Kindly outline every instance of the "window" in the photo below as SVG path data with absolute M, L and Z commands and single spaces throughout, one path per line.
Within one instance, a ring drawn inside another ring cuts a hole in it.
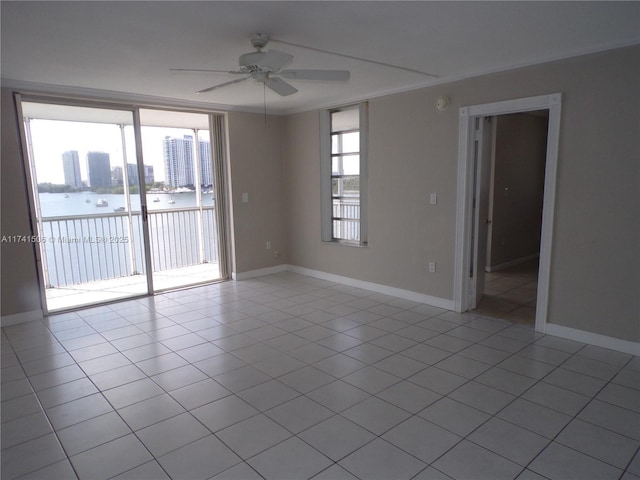
M 366 245 L 366 137 L 367 103 L 323 112 L 321 129 L 322 141 L 322 158 L 323 226 L 322 240 L 357 245 Z

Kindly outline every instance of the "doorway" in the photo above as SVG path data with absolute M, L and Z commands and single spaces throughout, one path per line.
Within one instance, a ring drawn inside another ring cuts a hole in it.
M 17 95 L 31 208 L 32 225 L 42 296 L 43 310 L 48 313 L 89 306 L 222 279 L 227 273 L 225 247 L 222 241 L 226 215 L 215 208 L 214 199 L 224 207 L 224 115 L 156 110 L 107 104 L 65 103 L 58 99 L 28 98 Z M 178 183 L 170 179 L 177 171 L 182 175 Z M 176 138 L 180 140 L 180 148 L 171 150 Z
M 557 165 L 561 98 L 560 93 L 461 108 L 460 113 L 459 157 L 458 166 L 458 193 L 454 299 L 455 310 L 464 311 L 475 309 L 480 304 L 485 292 L 496 293 L 488 283 L 498 279 L 498 272 L 535 258 L 536 252 L 522 255 L 511 251 L 512 259 L 498 263 L 500 256 L 492 245 L 498 238 L 491 234 L 493 216 L 491 199 L 496 200 L 505 194 L 504 187 L 492 182 L 492 154 L 496 130 L 491 123 L 493 118 L 505 115 L 537 112 L 541 111 L 548 115 L 546 148 L 542 198 L 541 221 L 539 225 L 539 250 L 535 308 L 535 327 L 537 331 L 544 332 L 547 319 L 550 262 L 552 250 L 552 232 L 555 202 L 555 185 Z M 521 240 L 507 236 L 510 246 L 522 246 Z M 486 266 L 493 271 L 486 276 Z
M 487 119 L 490 129 L 490 147 L 481 151 L 489 158 L 485 174 L 479 179 L 487 184 L 476 198 L 476 203 L 480 220 L 486 228 L 479 228 L 477 233 L 487 235 L 483 246 L 486 250 L 486 255 L 478 259 L 478 277 L 482 276 L 482 289 L 477 287 L 475 312 L 485 315 L 525 324 L 534 325 L 537 296 L 538 263 L 540 248 L 548 123 L 548 109 L 528 112 L 492 116 Z

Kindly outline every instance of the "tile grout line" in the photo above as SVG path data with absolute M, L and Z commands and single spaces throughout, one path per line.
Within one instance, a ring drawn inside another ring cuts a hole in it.
M 52 432 L 58 445 L 61 449 L 77 480 L 80 478 L 74 465 L 73 465 L 67 452 L 59 437 L 58 432 L 54 427 L 48 414 L 42 404 L 38 393 L 34 388 L 30 378 L 24 369 L 22 361 L 13 348 L 11 340 L 7 335 L 7 338 L 18 361 L 26 380 L 28 383 L 32 393 L 38 403 L 40 410 L 44 416 L 51 431 L 51 432 L 22 442 L 16 446 L 23 444 L 36 439 L 44 437 Z M 37 471 L 55 464 L 62 460 L 58 460 L 54 462 L 43 466 L 34 470 L 20 474 L 17 478 Z M 46 325 L 43 326 L 49 330 Z M 65 348 L 65 352 L 68 353 Z

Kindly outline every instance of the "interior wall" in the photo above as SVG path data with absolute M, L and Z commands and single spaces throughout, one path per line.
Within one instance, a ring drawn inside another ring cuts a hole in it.
M 548 322 L 631 341 L 640 341 L 640 221 L 640 136 L 636 135 L 640 119 L 640 46 L 634 46 L 460 81 L 370 100 L 369 219 L 369 246 L 364 249 L 320 242 L 318 111 L 294 115 L 285 120 L 285 156 L 287 180 L 286 202 L 289 221 L 290 264 L 409 290 L 446 299 L 452 299 L 456 210 L 456 172 L 458 149 L 458 115 L 459 107 L 560 92 L 563 96 L 551 271 Z M 441 113 L 434 107 L 437 96 L 445 94 L 452 100 L 449 108 Z M 429 193 L 438 193 L 438 205 L 429 205 Z M 428 273 L 427 261 L 437 262 L 436 273 Z
M 35 244 L 20 240 L 13 242 L 10 237 L 19 236 L 31 237 L 31 228 L 29 222 L 29 210 L 27 193 L 24 187 L 24 173 L 18 127 L 13 96 L 9 90 L 2 88 L 0 101 L 1 113 L 1 144 L 0 183 L 0 237 L 4 239 L 0 245 L 0 315 L 4 317 L 32 312 L 41 311 L 41 304 L 34 250 Z
M 455 215 L 455 191 L 442 188 L 450 177 L 455 178 L 456 166 L 455 161 L 450 164 L 438 161 L 443 138 L 454 142 L 457 137 L 457 117 L 450 111 L 439 113 L 435 110 L 414 108 L 415 94 L 411 93 L 369 100 L 369 231 L 367 247 L 347 246 L 320 240 L 320 192 L 319 111 L 294 115 L 286 118 L 287 202 L 289 207 L 290 263 L 303 267 L 427 294 L 441 298 L 451 298 L 452 270 L 445 267 L 448 257 L 453 258 L 453 243 L 446 240 L 454 237 L 454 224 L 447 219 Z M 443 269 L 437 274 L 428 274 L 427 260 L 442 262 Z M 429 205 L 429 192 L 438 192 L 438 205 Z M 430 123 L 435 128 L 426 128 Z
M 260 114 L 230 112 L 228 116 L 230 177 L 231 177 L 232 240 L 232 269 L 235 274 L 287 263 L 286 218 L 284 199 L 282 192 L 284 187 L 283 172 L 283 138 L 282 134 L 283 118 L 276 116 L 268 116 L 265 124 L 265 116 Z M 243 196 L 246 192 L 249 201 L 243 202 Z M 266 242 L 271 242 L 271 249 L 266 249 Z
M 487 266 L 493 268 L 512 263 L 539 253 L 541 232 L 548 121 L 545 117 L 528 114 L 511 114 L 494 117 L 495 138 L 493 164 L 492 196 L 490 217 L 490 249 Z

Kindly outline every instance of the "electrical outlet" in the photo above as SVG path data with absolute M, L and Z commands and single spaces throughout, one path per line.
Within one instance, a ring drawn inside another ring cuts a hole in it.
M 271 242 L 269 241 L 267 241 L 265 245 L 265 248 L 268 250 L 272 249 L 271 248 Z
M 242 193 L 242 202 L 244 203 L 248 203 L 249 199 L 249 196 L 247 192 L 243 192 L 245 193 Z
M 428 271 L 431 273 L 435 273 L 436 271 L 436 262 L 430 261 L 428 263 Z
M 430 196 L 430 204 L 432 205 L 436 205 L 438 200 L 437 199 L 437 193 L 431 193 Z

